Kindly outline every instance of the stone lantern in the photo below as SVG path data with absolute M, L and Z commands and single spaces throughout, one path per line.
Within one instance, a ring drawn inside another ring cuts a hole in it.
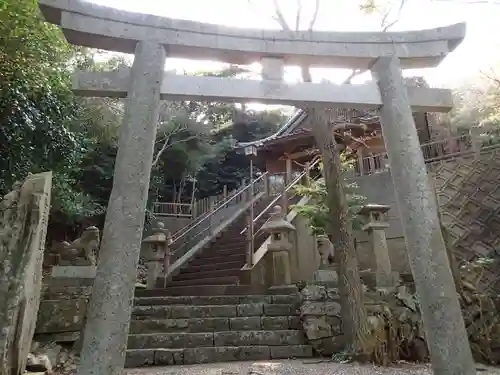
M 272 286 L 288 285 L 291 284 L 290 257 L 289 253 L 293 245 L 289 237 L 289 233 L 295 231 L 296 229 L 292 224 L 285 220 L 285 216 L 281 207 L 277 204 L 274 208 L 270 218 L 261 228 L 264 232 L 270 233 L 271 239 L 270 243 L 267 248 L 267 250 L 272 260 L 272 267 L 269 267 L 268 272 L 272 272 Z
M 387 218 L 387 214 L 390 209 L 389 205 L 367 204 L 359 211 L 359 215 L 363 217 L 365 222 L 362 229 L 369 234 L 372 248 L 372 254 L 375 266 L 375 288 L 381 291 L 391 289 L 399 284 L 399 275 L 392 271 L 385 230 L 389 225 Z M 374 284 L 369 282 L 366 284 Z
M 151 231 L 154 233 L 143 240 L 144 248 L 143 256 L 146 262 L 148 275 L 147 276 L 147 289 L 152 289 L 155 287 L 156 281 L 160 274 L 162 269 L 162 264 L 164 264 L 166 273 L 170 264 L 169 246 L 171 242 L 170 232 L 164 228 L 164 224 L 160 222 L 156 224 L 158 226 Z

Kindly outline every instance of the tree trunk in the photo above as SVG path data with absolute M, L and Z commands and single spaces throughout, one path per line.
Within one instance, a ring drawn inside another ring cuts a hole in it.
M 333 131 L 329 124 L 329 114 L 323 109 L 310 108 L 308 116 L 316 142 L 321 151 L 323 162 L 323 170 L 327 192 L 327 199 L 330 215 L 327 230 L 330 239 L 334 246 L 339 276 L 339 287 L 342 309 L 342 324 L 346 347 L 355 355 L 366 355 L 370 353 L 366 313 L 363 302 L 363 292 L 360 279 L 357 257 L 352 232 L 352 226 L 348 216 L 348 205 L 344 190 L 344 183 L 342 175 L 340 155 L 335 139 Z

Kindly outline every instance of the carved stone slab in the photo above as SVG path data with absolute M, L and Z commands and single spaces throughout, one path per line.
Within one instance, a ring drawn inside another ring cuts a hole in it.
M 52 178 L 52 172 L 47 172 L 28 176 L 24 183 L 16 185 L 11 193 L 7 194 L 0 203 L 0 262 L 2 266 L 0 270 L 0 375 L 16 375 L 24 372 L 35 328 L 40 299 L 42 280 L 42 265 L 48 219 L 49 215 Z

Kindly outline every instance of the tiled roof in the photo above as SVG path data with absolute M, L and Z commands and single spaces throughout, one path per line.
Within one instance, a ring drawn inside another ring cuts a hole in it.
M 299 128 L 302 123 L 307 117 L 307 111 L 300 109 L 274 134 L 261 140 L 236 144 L 235 148 L 243 148 L 252 145 L 259 147 L 268 142 L 288 137 L 292 135 L 299 134 L 303 132 L 308 132 L 308 130 Z M 350 122 L 367 124 L 372 123 L 379 122 L 378 110 L 366 110 L 364 111 L 347 109 L 341 112 L 337 122 Z

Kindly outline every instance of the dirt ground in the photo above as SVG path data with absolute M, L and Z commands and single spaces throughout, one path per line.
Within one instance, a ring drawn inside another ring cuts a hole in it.
M 327 362 L 322 362 L 311 360 L 286 360 L 284 361 L 240 362 L 210 364 L 168 367 L 162 367 L 132 370 L 127 370 L 127 375 L 394 375 L 432 375 L 432 371 L 428 365 L 415 365 L 403 364 L 399 366 L 389 367 L 378 367 L 370 365 L 342 364 Z M 487 375 L 500 375 L 500 368 L 488 368 L 478 364 L 478 374 Z

